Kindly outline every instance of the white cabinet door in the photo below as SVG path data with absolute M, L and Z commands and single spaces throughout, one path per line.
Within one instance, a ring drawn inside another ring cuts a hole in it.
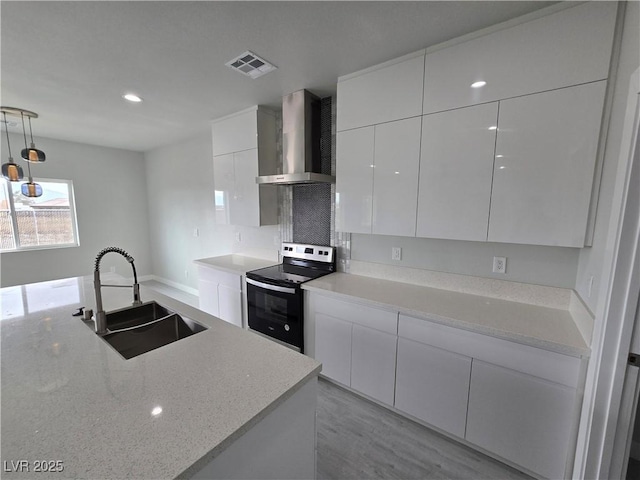
M 250 149 L 258 148 L 258 107 L 250 107 L 252 108 L 222 118 L 212 122 L 213 155 L 215 156 Z
M 323 364 L 321 374 L 346 386 L 351 386 L 351 358 L 352 324 L 320 313 L 316 313 L 315 318 L 315 359 Z
M 497 366 L 474 360 L 472 368 L 466 436 L 466 440 L 502 457 L 550 479 L 564 478 L 566 462 L 572 431 L 576 390 L 571 388 Z
M 395 407 L 432 425 L 464 439 L 471 366 L 471 358 L 402 338 L 398 338 L 398 347 L 395 401 Z
M 234 153 L 235 191 L 236 193 L 231 204 L 231 224 L 235 225 L 260 226 L 260 218 L 259 187 L 256 183 L 255 179 L 258 174 L 258 153 L 257 149 L 252 149 Z
M 337 130 L 341 131 L 420 115 L 422 111 L 423 79 L 424 75 L 424 54 L 422 53 L 386 66 L 343 80 L 339 80 L 337 88 Z
M 368 127 L 337 133 L 336 176 L 336 230 L 357 233 L 371 233 L 373 171 L 374 163 L 374 127 Z
M 208 280 L 202 278 L 198 278 L 199 308 L 201 310 L 215 316 L 219 316 L 218 283 Z
M 498 103 L 482 105 L 423 116 L 422 124 L 422 137 L 420 167 L 420 176 L 416 236 L 424 237 L 463 240 L 486 241 L 488 227 L 496 132 L 498 118 Z
M 421 117 L 408 118 L 375 126 L 373 193 L 372 233 L 379 234 L 405 236 L 415 236 L 416 222 L 416 201 L 418 193 L 418 178 L 420 151 Z
M 218 317 L 241 328 L 243 327 L 242 320 L 242 293 L 241 291 L 219 283 L 218 288 L 219 313 Z
M 547 16 L 486 35 L 459 44 L 435 51 L 426 55 L 424 113 L 430 113 L 498 100 L 605 79 L 608 75 L 616 17 L 617 2 L 585 2 L 585 3 Z M 471 88 L 471 84 L 481 80 L 487 83 L 483 88 Z
M 223 224 L 230 224 L 231 210 L 231 204 L 235 195 L 235 179 L 233 154 L 218 155 L 213 158 L 215 200 L 215 213 L 216 223 Z
M 605 90 L 604 81 L 502 101 L 500 105 L 488 238 L 492 242 L 518 243 L 575 247 L 583 247 L 584 243 Z
M 397 336 L 358 325 L 353 325 L 352 339 L 351 374 L 351 388 L 361 392 L 388 405 L 393 405 L 394 395 Z

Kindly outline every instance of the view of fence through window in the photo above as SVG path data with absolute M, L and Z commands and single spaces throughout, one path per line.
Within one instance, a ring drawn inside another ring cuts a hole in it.
M 35 198 L 30 198 L 22 195 L 20 190 L 22 182 L 10 182 L 4 181 L 0 195 L 0 250 L 13 250 L 25 248 L 36 248 L 40 246 L 69 245 L 77 244 L 75 225 L 75 212 L 73 208 L 73 202 L 72 183 L 65 181 L 38 181 L 43 190 L 43 196 Z

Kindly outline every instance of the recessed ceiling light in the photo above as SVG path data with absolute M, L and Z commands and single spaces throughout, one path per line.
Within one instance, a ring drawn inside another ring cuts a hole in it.
M 492 126 L 487 129 L 492 131 L 494 130 L 497 130 L 498 127 L 496 126 Z
M 132 93 L 128 93 L 123 95 L 123 98 L 130 102 L 137 103 L 142 102 L 142 99 L 138 96 Z
M 486 85 L 487 82 L 485 81 L 477 81 L 471 84 L 472 89 L 473 88 L 480 88 Z

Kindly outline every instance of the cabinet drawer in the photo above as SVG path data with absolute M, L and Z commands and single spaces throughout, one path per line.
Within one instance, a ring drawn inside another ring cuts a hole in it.
M 346 321 L 358 324 L 388 333 L 396 335 L 398 323 L 398 313 L 396 312 L 378 309 L 360 304 L 347 302 L 325 297 L 317 297 L 323 300 L 316 302 L 316 312 L 331 316 Z
M 223 271 L 203 266 L 198 266 L 198 279 L 200 279 L 219 284 L 224 285 L 229 288 L 235 289 L 241 291 L 242 289 L 242 277 L 241 275 Z
M 575 388 L 578 384 L 581 368 L 581 359 L 493 337 L 435 323 L 428 320 L 419 319 L 400 314 L 398 330 L 398 336 L 487 362 Z

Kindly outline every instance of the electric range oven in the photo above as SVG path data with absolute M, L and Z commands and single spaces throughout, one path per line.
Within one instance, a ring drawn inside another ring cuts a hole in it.
M 246 272 L 248 315 L 248 328 L 284 343 L 304 354 L 303 328 L 304 324 L 303 313 L 304 309 L 303 300 L 304 296 L 300 285 L 305 282 L 335 272 L 335 247 L 288 243 L 283 243 L 281 251 L 282 264 Z

